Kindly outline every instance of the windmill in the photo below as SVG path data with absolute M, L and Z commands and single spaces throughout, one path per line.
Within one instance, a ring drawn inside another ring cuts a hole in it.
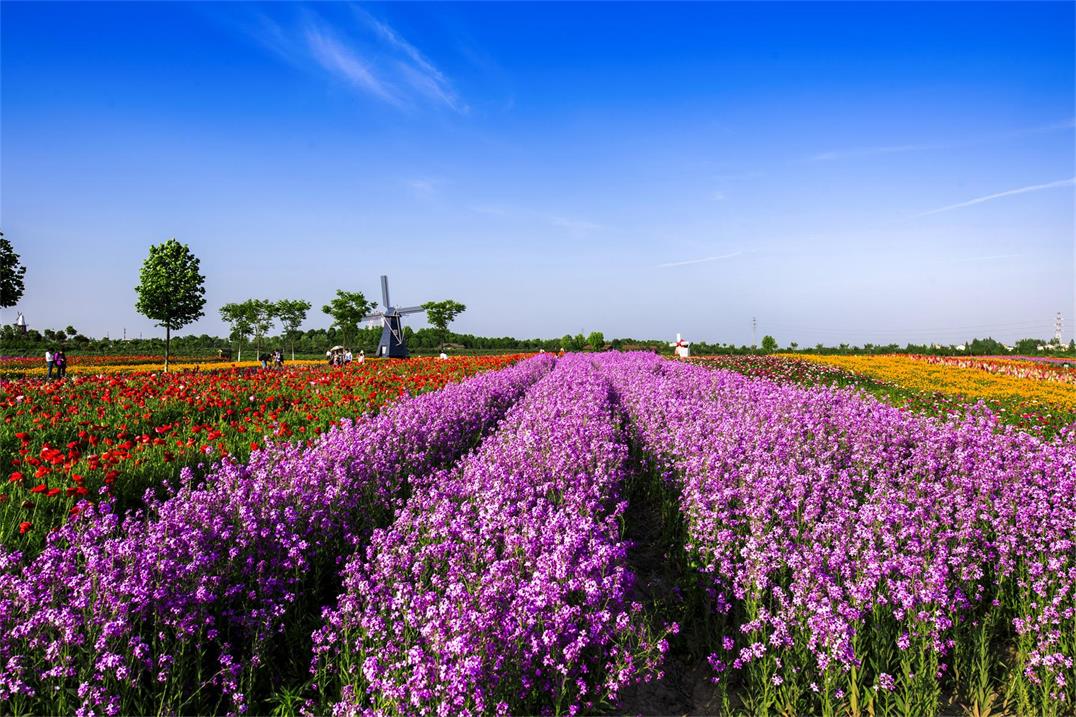
M 381 282 L 383 305 L 383 309 L 365 316 L 363 320 L 375 324 L 379 321 L 383 327 L 377 355 L 386 358 L 408 358 L 408 353 L 402 328 L 401 318 L 406 315 L 424 312 L 426 310 L 420 306 L 403 308 L 395 308 L 390 302 L 387 275 L 381 275 Z
M 677 339 L 675 343 L 670 343 L 669 345 L 674 348 L 674 354 L 681 358 L 688 358 L 690 355 L 689 342 L 682 338 L 680 333 L 677 333 Z

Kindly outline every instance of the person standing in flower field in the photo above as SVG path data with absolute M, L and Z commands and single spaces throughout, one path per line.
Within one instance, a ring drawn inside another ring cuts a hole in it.
M 53 359 L 57 372 L 57 378 L 65 378 L 66 374 L 67 363 L 65 354 L 63 350 L 57 350 L 53 355 Z
M 55 367 L 54 354 L 51 349 L 46 349 L 45 354 L 45 361 L 47 369 L 47 380 L 52 378 L 53 371 Z

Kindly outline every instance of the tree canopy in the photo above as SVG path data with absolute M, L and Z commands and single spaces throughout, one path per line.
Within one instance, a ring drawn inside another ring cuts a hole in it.
M 333 325 L 343 333 L 347 344 L 357 333 L 359 325 L 363 319 L 367 315 L 377 306 L 376 302 L 371 302 L 367 300 L 362 292 L 350 292 L 342 290 L 337 290 L 336 295 L 330 303 L 323 306 L 322 311 L 333 319 Z
M 459 302 L 449 299 L 448 300 L 427 302 L 421 305 L 426 313 L 428 323 L 441 333 L 441 348 L 442 352 L 448 332 L 448 326 L 458 315 L 466 310 L 466 306 Z
M 275 314 L 281 323 L 286 338 L 291 339 L 291 347 L 292 357 L 294 360 L 294 337 L 300 326 L 305 319 L 308 311 L 311 307 L 311 303 L 305 300 L 287 299 L 280 299 L 275 304 Z
M 165 355 L 165 370 L 168 369 L 171 332 L 180 328 L 202 317 L 205 303 L 205 278 L 200 272 L 200 262 L 187 246 L 172 238 L 163 243 L 150 246 L 149 254 L 140 271 L 140 284 L 135 288 L 137 295 L 136 310 L 166 330 Z
M 4 233 L 0 232 L 0 307 L 7 308 L 14 306 L 21 298 L 24 292 L 24 279 L 26 267 L 21 265 L 20 258 L 9 241 L 3 237 Z
M 239 352 L 237 358 L 241 360 L 242 343 L 254 333 L 254 315 L 252 303 L 248 301 L 236 303 L 227 303 L 220 308 L 221 319 L 231 328 L 229 339 L 239 342 Z

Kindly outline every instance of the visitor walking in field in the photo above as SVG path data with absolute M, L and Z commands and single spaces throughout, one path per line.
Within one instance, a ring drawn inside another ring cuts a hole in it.
M 50 349 L 46 349 L 45 354 L 45 361 L 47 369 L 47 380 L 52 378 L 53 371 L 55 367 L 54 353 Z
M 57 371 L 57 378 L 64 378 L 66 375 L 67 362 L 65 354 L 63 350 L 57 350 L 53 355 L 53 361 Z

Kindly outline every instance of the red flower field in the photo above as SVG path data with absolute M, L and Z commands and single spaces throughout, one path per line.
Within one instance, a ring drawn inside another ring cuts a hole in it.
M 0 388 L 0 474 L 6 478 L 0 486 L 0 540 L 6 546 L 32 550 L 43 543 L 45 533 L 63 523 L 66 515 L 80 511 L 79 501 L 115 496 L 121 508 L 138 506 L 146 489 L 158 490 L 185 466 L 209 465 L 228 455 L 244 461 L 263 441 L 307 441 L 341 419 L 364 414 L 402 396 L 433 390 L 477 372 L 500 368 L 517 360 L 519 356 L 459 357 L 447 360 L 419 358 L 403 362 L 373 360 L 343 368 L 295 366 L 279 370 L 238 369 L 209 372 L 137 373 L 70 377 L 63 382 L 28 379 L 5 381 Z

